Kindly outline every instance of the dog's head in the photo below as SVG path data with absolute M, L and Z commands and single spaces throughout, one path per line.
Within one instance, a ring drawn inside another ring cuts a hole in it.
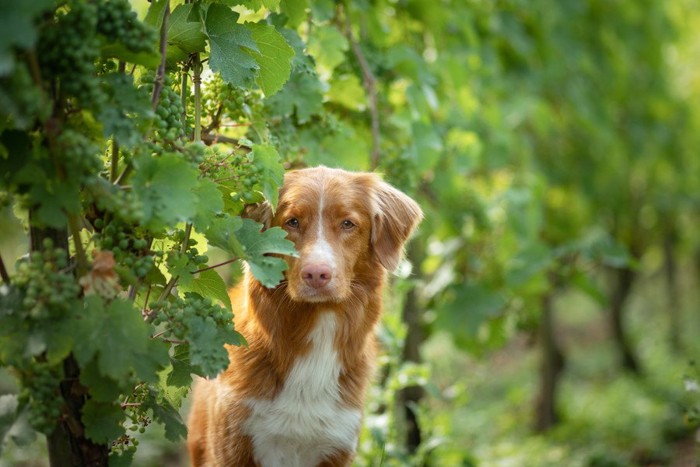
M 287 273 L 288 293 L 293 300 L 307 302 L 336 302 L 349 298 L 353 288 L 383 275 L 383 268 L 392 272 L 397 266 L 403 253 L 403 246 L 422 217 L 421 209 L 412 199 L 383 181 L 377 175 L 370 173 L 355 173 L 341 170 L 319 167 L 286 173 L 277 211 L 273 215 L 269 208 L 260 207 L 250 212 L 251 216 L 268 226 L 278 226 L 286 230 L 299 253 L 299 258 L 286 257 L 289 267 Z

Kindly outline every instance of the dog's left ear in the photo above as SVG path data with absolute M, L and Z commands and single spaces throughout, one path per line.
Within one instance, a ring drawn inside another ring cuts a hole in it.
M 272 209 L 270 204 L 267 200 L 259 203 L 246 205 L 242 214 L 241 215 L 243 218 L 247 218 L 263 224 L 263 229 L 267 229 L 271 226 L 273 215 Z
M 373 192 L 374 211 L 371 235 L 372 245 L 379 261 L 388 271 L 392 272 L 396 269 L 403 254 L 404 245 L 417 225 L 423 217 L 422 210 L 416 202 L 400 191 L 383 181 L 377 179 Z

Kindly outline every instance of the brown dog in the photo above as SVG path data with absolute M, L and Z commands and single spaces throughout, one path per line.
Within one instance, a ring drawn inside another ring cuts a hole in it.
M 232 291 L 236 329 L 247 339 L 248 347 L 229 347 L 230 367 L 214 380 L 200 380 L 196 385 L 190 417 L 188 442 L 192 464 L 196 466 L 248 466 L 279 467 L 348 466 L 355 453 L 361 424 L 365 389 L 372 370 L 375 353 L 374 328 L 380 318 L 385 270 L 394 271 L 403 253 L 403 246 L 422 216 L 419 206 L 408 197 L 371 173 L 354 173 L 321 167 L 290 172 L 285 177 L 277 213 L 258 212 L 258 218 L 270 225 L 285 228 L 299 253 L 299 258 L 288 257 L 287 279 L 274 289 L 266 289 L 248 271 L 239 286 Z

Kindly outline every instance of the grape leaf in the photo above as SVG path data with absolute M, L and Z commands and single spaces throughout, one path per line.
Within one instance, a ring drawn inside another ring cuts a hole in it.
M 46 178 L 37 178 L 30 191 L 30 197 L 38 202 L 38 206 L 31 221 L 39 225 L 44 225 L 57 228 L 64 228 L 66 221 L 66 213 L 71 214 L 75 214 L 79 213 L 81 208 L 79 186 L 69 180 L 62 181 L 54 178 Z
M 150 4 L 145 17 L 144 22 L 159 31 L 161 28 L 163 22 L 164 12 L 166 7 L 170 0 L 153 0 Z M 172 21 L 172 18 L 169 20 Z
M 238 333 L 234 331 L 233 325 L 222 327 L 217 326 L 213 321 L 208 321 L 203 317 L 192 315 L 186 321 L 189 332 L 188 337 L 190 344 L 190 361 L 192 366 L 199 370 L 197 373 L 206 377 L 214 377 L 229 366 L 229 355 L 223 344 L 240 345 L 241 341 Z
M 345 60 L 345 54 L 349 48 L 349 43 L 343 34 L 334 26 L 326 25 L 328 26 L 319 26 L 315 31 L 313 35 L 309 37 L 308 51 L 314 57 L 323 71 L 330 74 L 339 65 Z
M 241 249 L 244 253 L 244 257 L 251 269 L 254 276 L 266 287 L 274 287 L 284 278 L 283 273 L 287 268 L 287 264 L 283 259 L 265 255 L 271 253 L 293 256 L 298 256 L 292 242 L 286 239 L 286 233 L 282 228 L 274 227 L 261 232 L 261 225 L 249 219 L 244 219 L 241 227 L 231 239 L 239 244 Z
M 181 221 L 189 221 L 195 216 L 197 204 L 197 198 L 193 191 L 199 186 L 197 170 L 176 154 L 165 154 L 158 158 L 148 156 L 135 160 L 138 170 L 132 180 L 135 195 L 140 199 L 143 205 L 144 217 L 144 224 L 154 231 L 164 226 L 173 225 Z
M 135 451 L 126 450 L 119 453 L 115 451 L 110 452 L 109 459 L 108 463 L 109 467 L 131 467 L 133 464 L 133 459 Z
M 121 388 L 119 382 L 112 379 L 104 377 L 100 372 L 96 360 L 92 360 L 91 362 L 81 368 L 80 375 L 80 380 L 83 385 L 89 389 L 90 395 L 95 401 L 102 402 L 110 402 L 115 400 L 121 392 Z
M 278 92 L 289 78 L 291 70 L 291 61 L 295 54 L 294 49 L 289 45 L 284 37 L 278 32 L 274 26 L 259 24 L 249 24 L 248 27 L 258 47 L 257 51 L 247 51 L 248 54 L 254 57 L 259 66 L 259 72 L 257 76 L 256 81 L 266 96 L 270 96 Z
M 224 202 L 222 197 L 222 193 L 215 182 L 207 178 L 203 178 L 198 181 L 198 184 L 193 191 L 197 198 L 193 222 L 200 232 L 209 227 L 212 219 L 216 215 L 220 214 L 224 209 Z
M 299 124 L 303 124 L 309 122 L 312 116 L 321 114 L 323 107 L 323 86 L 317 76 L 312 72 L 295 70 L 291 74 L 290 78 L 282 89 L 282 90 L 265 101 L 266 107 L 271 114 L 283 117 L 291 117 L 296 111 L 296 119 Z
M 280 10 L 286 15 L 288 19 L 287 23 L 289 27 L 294 28 L 298 27 L 306 18 L 306 11 L 309 5 L 309 0 L 286 0 L 280 3 Z
M 189 384 L 191 384 L 192 379 L 188 372 L 189 381 L 188 385 L 174 385 L 170 384 L 170 377 L 175 370 L 173 366 L 170 366 L 159 373 L 158 394 L 158 399 L 163 399 L 176 408 L 180 408 L 182 404 L 182 401 L 186 396 L 189 391 Z
M 187 286 L 180 285 L 179 290 L 183 292 L 193 292 L 197 293 L 203 297 L 218 301 L 224 305 L 228 310 L 232 309 L 230 298 L 228 294 L 226 284 L 218 273 L 215 270 L 211 269 L 199 273 L 193 274 L 192 280 L 188 281 Z
M 166 383 L 171 386 L 189 388 L 192 383 L 192 378 L 191 373 L 193 373 L 189 358 L 189 346 L 185 344 L 179 345 L 175 348 L 174 354 L 171 358 L 171 367 L 167 372 L 167 378 Z
M 204 25 L 206 35 L 209 39 L 210 51 L 210 59 L 209 64 L 212 71 L 219 72 L 221 76 L 226 82 L 239 86 L 249 87 L 255 78 L 260 67 L 249 51 L 259 52 L 257 44 L 247 26 L 238 24 L 238 14 L 222 4 L 211 4 L 207 10 Z
M 222 249 L 238 257 L 243 258 L 244 252 L 239 248 L 234 251 L 232 246 L 238 246 L 237 242 L 230 243 L 233 237 L 233 233 L 241 228 L 243 224 L 243 218 L 236 216 L 225 216 L 225 217 L 214 219 L 210 228 L 205 231 L 205 236 L 209 244 Z
M 280 258 L 266 255 L 271 253 L 283 255 L 298 256 L 293 243 L 285 238 L 286 232 L 278 227 L 273 227 L 261 232 L 262 225 L 249 219 L 241 219 L 237 217 L 217 219 L 205 234 L 210 245 L 223 249 L 233 255 L 247 261 L 255 277 L 266 287 L 274 287 L 284 278 L 283 273 L 287 268 L 286 262 Z
M 190 53 L 204 52 L 206 47 L 206 36 L 203 31 L 201 21 L 191 21 L 192 4 L 183 4 L 177 6 L 171 13 L 168 24 L 168 45 L 166 55 L 169 62 L 179 61 L 187 59 Z
M 141 65 L 151 69 L 157 68 L 160 62 L 160 58 L 159 54 L 152 51 L 144 52 L 134 52 L 128 49 L 122 43 L 111 43 L 102 45 L 100 55 L 104 58 L 114 58 L 129 63 Z
M 150 409 L 153 414 L 154 419 L 165 428 L 165 435 L 168 440 L 175 442 L 187 438 L 187 429 L 176 409 L 164 398 L 158 398 L 156 393 L 151 389 L 148 396 L 143 402 L 143 408 Z
M 100 297 L 93 295 L 85 297 L 85 308 L 80 320 L 76 320 L 74 333 L 80 337 L 75 340 L 81 344 L 74 347 L 74 353 L 81 366 L 85 366 L 96 356 L 100 374 L 118 381 L 128 378 L 133 373 L 145 381 L 155 381 L 157 371 L 167 364 L 167 348 L 163 343 L 150 339 L 150 329 L 143 319 L 140 312 L 127 300 L 117 299 L 108 304 L 104 303 Z
M 262 145 L 254 145 L 249 156 L 252 163 L 261 170 L 262 182 L 261 190 L 266 200 L 268 200 L 272 206 L 273 210 L 277 207 L 279 195 L 279 189 L 283 183 L 284 175 L 284 167 L 280 156 L 273 145 L 264 144 Z
M 112 403 L 99 402 L 94 399 L 88 399 L 82 409 L 82 420 L 85 427 L 85 433 L 88 438 L 97 443 L 101 444 L 105 444 L 116 439 L 125 433 L 122 425 L 125 419 L 125 413 L 118 404 Z
M 105 105 L 100 108 L 98 117 L 103 126 L 103 130 L 106 137 L 113 135 L 119 144 L 129 149 L 142 141 L 144 131 L 154 116 L 151 105 L 151 99 L 145 88 L 135 88 L 132 76 L 122 73 L 111 73 L 102 77 L 109 91 L 110 105 Z

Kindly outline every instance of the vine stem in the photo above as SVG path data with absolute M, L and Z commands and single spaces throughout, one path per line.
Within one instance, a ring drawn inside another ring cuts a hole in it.
M 112 140 L 111 151 L 110 178 L 110 182 L 113 183 L 118 179 L 118 171 L 119 146 L 114 136 Z
M 7 270 L 4 264 L 4 262 L 1 255 L 0 256 L 0 276 L 4 282 L 8 285 L 10 285 L 10 278 Z
M 72 215 L 68 217 L 68 223 L 71 234 L 72 235 L 76 253 L 77 267 L 77 277 L 79 278 L 84 276 L 88 270 L 88 263 L 86 254 L 81 242 L 80 233 L 80 228 L 76 216 Z
M 195 113 L 194 120 L 194 134 L 193 141 L 197 143 L 202 141 L 201 112 L 201 75 L 203 68 L 200 58 L 200 53 L 194 53 L 192 57 L 193 59 L 193 67 L 194 101 Z
M 380 154 L 380 128 L 378 102 L 378 96 L 376 84 L 376 79 L 366 59 L 358 42 L 353 36 L 348 8 L 344 4 L 340 4 L 339 7 L 343 15 L 343 24 L 344 34 L 349 42 L 354 55 L 361 69 L 363 81 L 363 85 L 368 96 L 368 105 L 370 113 L 372 137 L 371 168 L 373 170 L 377 168 L 379 164 Z
M 238 260 L 240 258 L 236 257 L 226 261 L 210 266 L 200 269 L 195 272 L 195 274 L 201 273 L 205 271 L 213 269 L 230 264 Z
M 167 45 L 168 22 L 170 14 L 170 4 L 169 0 L 166 4 L 163 15 L 163 20 L 160 32 L 160 46 L 161 60 L 158 68 L 153 90 L 152 101 L 152 106 L 155 110 L 159 101 L 161 92 L 165 82 L 166 55 Z
M 187 105 L 187 101 L 188 81 L 189 61 L 188 64 L 184 65 L 181 75 L 181 92 L 180 96 L 183 110 L 181 115 L 181 119 L 183 127 L 186 127 Z
M 118 175 L 119 153 L 119 146 L 114 136 L 112 138 L 111 151 L 110 178 L 110 182 L 113 183 L 117 180 Z M 125 73 L 126 67 L 126 63 L 122 61 L 119 61 L 118 68 L 118 72 L 122 74 Z

